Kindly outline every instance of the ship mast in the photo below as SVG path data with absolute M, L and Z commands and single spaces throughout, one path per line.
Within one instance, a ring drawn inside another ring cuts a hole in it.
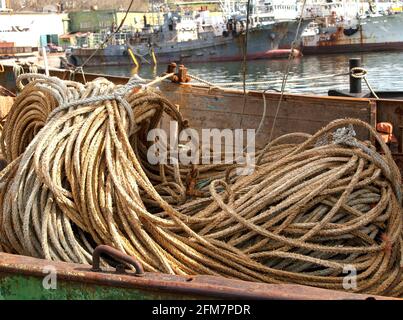
M 152 30 L 154 30 L 154 28 L 153 28 L 155 24 L 155 14 L 154 16 L 155 10 L 155 5 L 154 0 L 151 0 L 151 10 L 152 16 L 151 14 L 152 18 Z

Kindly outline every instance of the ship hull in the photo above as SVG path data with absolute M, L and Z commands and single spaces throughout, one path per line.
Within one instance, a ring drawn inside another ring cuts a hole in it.
M 377 17 L 372 17 L 362 20 L 353 28 L 341 27 L 343 26 L 325 28 L 321 29 L 321 34 L 315 36 L 305 37 L 302 39 L 301 50 L 304 54 L 320 54 L 337 53 L 360 52 L 383 51 L 403 50 L 403 32 L 401 31 L 403 27 L 403 14 L 397 14 L 393 15 Z
M 203 62 L 226 61 L 233 61 L 242 60 L 244 56 L 245 35 L 239 34 L 234 36 L 230 34 L 227 37 L 219 36 L 210 41 L 203 39 L 174 44 L 166 43 L 154 46 L 154 50 L 157 62 L 162 63 L 176 62 L 185 63 Z M 288 56 L 290 50 L 279 50 L 279 44 L 289 31 L 296 29 L 297 23 L 293 21 L 280 22 L 264 28 L 251 30 L 248 34 L 247 54 L 246 56 L 247 60 L 260 59 L 280 58 Z M 98 50 L 94 56 L 86 62 L 86 66 L 128 65 L 134 64 L 129 54 L 126 46 L 109 46 L 103 50 Z M 81 66 L 96 49 L 75 49 L 68 58 L 69 62 L 77 66 Z M 152 63 L 152 58 L 150 52 L 144 47 L 131 46 L 137 58 L 138 63 Z M 138 58 L 143 55 L 144 59 Z
M 312 20 L 313 19 L 302 19 L 301 24 L 297 35 L 297 28 L 290 28 L 285 35 L 281 40 L 279 44 L 279 49 L 290 49 L 292 45 L 293 42 L 296 41 L 296 43 L 294 47 L 296 48 L 300 47 L 301 43 L 300 41 L 301 37 L 302 34 L 305 29 Z

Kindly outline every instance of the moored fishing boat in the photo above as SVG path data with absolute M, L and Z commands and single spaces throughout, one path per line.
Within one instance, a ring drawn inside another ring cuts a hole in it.
M 356 20 L 348 26 L 338 26 L 321 28 L 317 26 L 318 33 L 302 37 L 302 41 L 301 50 L 306 54 L 336 53 L 378 51 L 403 50 L 403 37 L 400 31 L 403 24 L 403 14 L 390 15 L 373 17 Z
M 336 3 L 322 4 L 321 8 L 315 11 L 311 8 L 309 14 L 316 16 L 315 20 L 306 30 L 301 38 L 300 47 L 304 54 L 344 53 L 355 52 L 403 50 L 403 37 L 400 31 L 403 25 L 403 15 L 401 11 L 402 4 L 400 3 L 400 10 L 396 10 L 394 2 L 379 3 L 377 7 L 373 1 L 370 6 L 367 2 L 368 11 L 364 8 L 365 3 L 359 5 L 353 2 L 348 6 L 349 2 Z M 327 7 L 327 10 L 319 10 L 323 7 Z M 383 7 L 379 6 L 383 3 Z
M 245 41 L 246 19 L 246 13 L 239 12 L 235 13 L 223 13 L 223 17 L 210 17 L 208 11 L 203 11 L 196 13 L 192 12 L 187 14 L 171 13 L 164 14 L 164 22 L 162 26 L 151 29 L 144 20 L 143 33 L 135 33 L 126 37 L 125 43 L 117 43 L 109 42 L 102 48 L 73 48 L 71 52 L 67 57 L 69 63 L 80 67 L 84 62 L 88 65 L 123 65 L 141 63 L 153 63 L 157 62 L 168 63 L 172 61 L 181 62 L 231 61 L 243 59 L 243 50 Z M 296 11 L 289 7 L 280 19 L 276 11 L 271 6 L 265 12 L 257 11 L 250 14 L 248 41 L 247 59 L 258 59 L 287 57 L 290 51 L 286 49 L 279 49 L 279 44 L 291 35 L 295 35 L 298 24 L 295 15 Z M 304 20 L 300 29 L 300 33 L 310 21 Z
M 110 45 L 101 50 L 82 48 L 74 48 L 68 57 L 68 61 L 75 66 L 80 66 L 92 55 L 91 59 L 87 64 L 88 66 L 127 65 L 134 64 L 129 51 L 132 51 L 138 62 L 143 63 L 153 63 L 153 54 L 157 62 L 164 63 L 174 61 L 183 63 L 190 62 L 223 61 L 233 61 L 242 60 L 243 52 L 244 35 L 240 34 L 228 33 L 216 36 L 214 33 L 206 32 L 204 36 L 200 38 L 182 42 L 157 42 L 150 46 L 146 43 L 142 45 Z M 291 29 L 296 27 L 296 22 L 281 22 L 265 28 L 250 30 L 248 37 L 248 50 L 247 59 L 257 59 L 287 57 L 290 50 L 278 50 L 278 44 L 286 33 Z

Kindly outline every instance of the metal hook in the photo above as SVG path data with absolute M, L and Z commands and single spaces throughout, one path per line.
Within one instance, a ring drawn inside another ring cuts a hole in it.
M 103 271 L 100 267 L 100 255 L 105 254 L 117 261 L 126 263 L 135 267 L 136 271 L 136 276 L 140 276 L 144 275 L 144 271 L 142 266 L 139 261 L 138 261 L 133 257 L 126 254 L 114 248 L 107 245 L 100 245 L 96 247 L 93 253 L 92 266 L 92 271 L 96 272 Z M 116 271 L 121 273 L 122 269 L 117 266 Z

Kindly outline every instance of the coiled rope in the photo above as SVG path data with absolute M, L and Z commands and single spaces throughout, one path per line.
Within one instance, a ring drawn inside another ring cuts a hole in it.
M 399 172 L 386 145 L 378 138 L 383 155 L 379 154 L 369 142 L 357 140 L 351 125 L 363 127 L 377 138 L 377 133 L 367 124 L 355 119 L 335 120 L 314 135 L 299 133 L 285 135 L 270 142 L 263 151 L 257 153 L 259 164 L 251 176 L 236 176 L 233 165 L 151 165 L 147 160 L 147 133 L 158 126 L 163 116 L 178 120 L 180 131 L 186 124 L 174 105 L 148 86 L 116 86 L 102 78 L 84 85 L 39 75 L 22 75 L 18 80 L 35 79 L 24 88 L 10 114 L 1 147 L 10 163 L 0 174 L 0 250 L 54 260 L 90 263 L 92 250 L 98 244 L 107 244 L 135 257 L 143 264 L 145 270 L 179 274 L 207 274 L 273 283 L 295 283 L 325 288 L 343 290 L 344 268 L 352 265 L 357 271 L 357 286 L 353 291 L 402 297 L 402 213 Z M 198 195 L 189 195 L 187 179 L 196 168 Z M 30 102 L 29 98 L 36 90 L 39 94 Z

